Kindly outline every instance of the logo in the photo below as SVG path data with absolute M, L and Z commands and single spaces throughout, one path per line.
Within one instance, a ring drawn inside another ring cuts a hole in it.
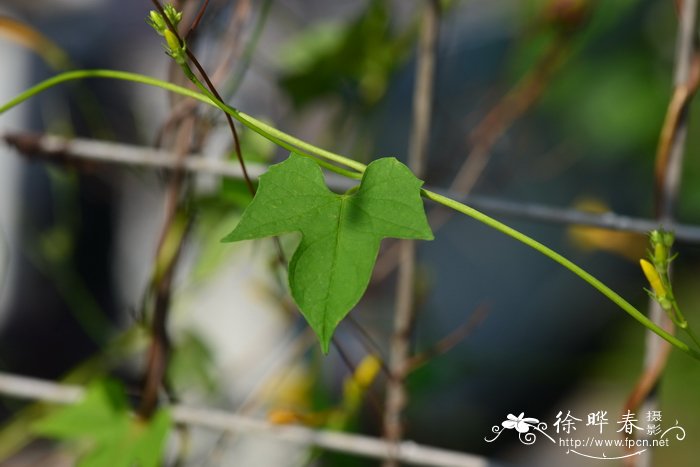
M 500 425 L 494 425 L 491 429 L 492 437 L 486 436 L 484 440 L 490 443 L 495 441 L 505 432 L 514 432 L 523 445 L 533 445 L 540 438 L 566 449 L 566 454 L 573 454 L 593 459 L 606 460 L 622 459 L 639 455 L 651 448 L 669 447 L 673 441 L 684 441 L 686 434 L 685 429 L 675 419 L 675 425 L 664 426 L 662 411 L 647 411 L 639 416 L 629 410 L 614 421 L 609 420 L 607 411 L 599 410 L 586 414 L 585 420 L 577 417 L 569 411 L 559 411 L 550 428 L 547 423 L 532 417 L 526 417 L 523 411 L 517 416 L 510 413 Z M 611 450 L 617 452 L 622 450 L 622 454 L 610 455 Z

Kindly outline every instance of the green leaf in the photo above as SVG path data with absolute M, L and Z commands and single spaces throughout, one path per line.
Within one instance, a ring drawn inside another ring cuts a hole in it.
M 121 387 L 118 383 L 110 380 L 102 380 L 88 387 L 86 394 L 82 401 L 75 405 L 63 408 L 51 414 L 34 425 L 34 431 L 39 434 L 58 439 L 73 439 L 88 436 L 93 439 L 99 440 L 111 438 L 126 428 L 125 419 L 121 414 L 128 410 L 127 400 Z
M 130 412 L 125 393 L 120 384 L 110 380 L 101 380 L 89 387 L 83 400 L 77 404 L 59 409 L 33 425 L 33 431 L 38 434 L 63 440 L 81 440 L 89 442 L 90 450 L 80 459 L 79 467 L 98 467 L 107 465 L 115 467 L 157 467 L 161 458 L 165 440 L 172 424 L 169 413 L 164 410 L 157 411 L 150 421 L 145 421 L 134 417 Z
M 232 233 L 222 240 L 230 242 L 272 236 L 290 232 L 301 232 L 302 238 L 289 264 L 289 282 L 292 295 L 308 323 L 319 337 L 323 351 L 327 353 L 330 340 L 337 325 L 358 302 L 368 285 L 381 240 L 388 237 L 431 240 L 433 236 L 427 221 L 420 193 L 422 182 L 415 177 L 406 166 L 393 158 L 375 160 L 367 167 L 359 187 L 341 195 L 333 193 L 326 187 L 320 167 L 313 160 L 293 154 L 284 162 L 273 166 L 261 177 L 258 192 Z

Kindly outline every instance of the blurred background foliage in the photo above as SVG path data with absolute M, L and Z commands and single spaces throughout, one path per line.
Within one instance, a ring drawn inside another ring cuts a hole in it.
M 502 103 L 507 111 L 524 106 L 491 147 L 487 167 L 473 190 L 479 196 L 643 217 L 652 216 L 652 172 L 657 141 L 670 96 L 677 19 L 672 2 L 665 0 L 457 0 L 443 3 L 427 181 L 432 186 L 447 187 L 482 134 L 476 131 L 492 109 Z M 504 441 L 488 445 L 482 438 L 509 413 L 522 413 L 552 422 L 558 410 L 619 412 L 641 371 L 644 329 L 568 272 L 470 219 L 453 217 L 436 234 L 436 241 L 420 245 L 419 308 L 413 345 L 418 352 L 431 348 L 479 309 L 486 309 L 484 319 L 455 347 L 412 372 L 408 381 L 407 437 L 423 443 L 487 455 L 505 463 L 543 465 L 551 452 Z M 254 3 L 252 19 L 244 31 L 240 57 L 223 88 L 235 90 L 231 100 L 242 109 L 296 135 L 365 162 L 384 155 L 406 159 L 409 132 L 420 2 L 373 0 L 352 2 L 280 0 Z M 177 283 L 174 308 L 185 324 L 209 319 L 202 291 L 223 275 L 225 283 L 235 277 L 227 272 L 232 262 L 262 264 L 245 290 L 270 301 L 284 325 L 271 342 L 292 343 L 294 361 L 276 368 L 265 384 L 248 384 L 244 373 L 280 349 L 268 341 L 229 364 L 202 329 L 181 324 L 172 329 L 174 352 L 168 373 L 176 391 L 224 408 L 252 405 L 275 420 L 379 434 L 384 376 L 372 363 L 353 324 L 342 324 L 337 337 L 345 351 L 322 358 L 293 311 L 271 249 L 257 244 L 249 250 L 219 243 L 251 198 L 242 182 L 227 180 L 195 187 L 188 192 L 186 206 L 194 224 L 186 249 L 187 265 Z M 79 383 L 103 374 L 119 374 L 130 390 L 138 390 L 138 353 L 145 349 L 144 336 L 135 331 L 148 320 L 139 310 L 141 293 L 126 293 L 118 307 L 89 280 L 90 270 L 74 265 L 82 225 L 92 221 L 76 203 L 84 183 L 71 172 L 53 169 L 25 181 L 55 191 L 50 215 L 28 223 L 36 230 L 24 253 L 57 292 L 81 330 L 69 340 L 94 339 L 49 370 L 36 370 L 26 361 L 51 358 L 25 351 L 11 339 L 2 340 L 0 359 L 11 371 L 49 376 L 82 374 Z M 506 222 L 564 253 L 644 310 L 647 300 L 636 260 L 644 255 L 646 240 L 642 235 L 505 218 Z M 662 408 L 669 422 L 676 417 L 689 434 L 689 440 L 658 451 L 658 465 L 693 465 L 693 433 L 700 432 L 700 404 L 692 389 L 700 375 L 696 362 L 674 353 L 661 388 Z M 386 355 L 390 333 L 394 280 L 391 274 L 375 282 L 352 316 Z M 132 32 L 158 61 L 132 63 L 116 46 L 111 49 L 110 64 L 158 76 L 167 67 L 155 37 L 144 39 L 143 6 L 133 1 L 117 9 L 122 30 L 101 41 L 116 41 Z M 700 223 L 700 117 L 695 104 L 691 109 L 689 136 L 678 216 L 685 223 Z M 676 266 L 677 295 L 692 324 L 700 321 L 700 291 L 697 287 L 699 245 L 681 242 Z M 161 102 L 150 115 L 133 94 L 123 122 L 110 128 L 113 138 L 149 145 L 167 110 Z M 13 1 L 13 13 L 51 36 L 65 50 L 85 54 L 74 61 L 85 64 L 102 52 L 73 44 L 62 26 Z M 0 453 L 13 453 L 27 441 L 27 421 L 41 411 L 33 405 L 16 415 L 16 404 L 8 403 L 6 428 L 0 434 Z M 237 2 L 213 2 L 200 28 L 202 56 L 212 59 L 206 48 L 220 39 Z M 40 115 L 49 96 L 34 104 L 35 126 L 80 135 L 80 111 Z M 285 158 L 284 152 L 243 129 L 241 142 L 248 162 L 266 164 Z M 313 465 L 372 465 L 366 460 L 313 451 L 300 456 Z M 354 388 L 345 358 L 365 369 L 365 384 Z M 215 133 L 208 148 L 233 155 L 225 135 Z M 135 179 L 147 186 L 163 187 L 163 179 L 137 172 Z M 254 319 L 267 323 L 261 311 L 250 307 L 242 334 Z M 140 254 L 108 244 L 109 256 Z M 31 82 L 53 73 L 36 64 Z M 108 89 L 91 89 L 103 107 Z M 39 320 L 24 325 L 29 340 Z M 18 313 L 23 303 L 18 298 L 7 313 Z M 295 238 L 283 238 L 285 249 L 294 245 Z M 99 356 L 85 362 L 96 346 Z M 154 240 L 146 235 L 147 255 Z M 74 100 L 78 90 L 63 89 Z M 214 321 L 209 327 L 231 326 Z

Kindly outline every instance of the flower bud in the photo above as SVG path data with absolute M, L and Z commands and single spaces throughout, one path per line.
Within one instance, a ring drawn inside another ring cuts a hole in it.
M 644 259 L 641 259 L 640 262 L 641 267 L 658 301 L 665 298 L 667 294 L 667 292 L 663 284 L 660 276 L 658 272 L 654 266 L 648 261 Z
M 166 40 L 167 45 L 171 53 L 177 51 L 181 48 L 179 40 L 174 33 L 173 33 L 167 28 L 164 32 L 164 36 Z
M 165 21 L 159 12 L 152 9 L 146 19 L 146 21 L 159 35 L 163 35 L 167 28 Z
M 182 18 L 182 12 L 178 12 L 172 4 L 166 4 L 164 7 L 164 11 L 166 16 L 173 26 L 177 27 L 180 22 Z

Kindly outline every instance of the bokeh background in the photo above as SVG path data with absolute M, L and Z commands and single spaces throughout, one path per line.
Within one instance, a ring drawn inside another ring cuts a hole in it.
M 435 90 L 426 185 L 447 189 L 468 160 L 483 157 L 483 171 L 475 172 L 470 196 L 486 212 L 561 252 L 644 311 L 648 302 L 637 260 L 645 255 L 646 236 L 528 218 L 524 206 L 545 206 L 652 219 L 654 155 L 671 92 L 678 14 L 669 0 L 455 0 L 444 2 L 438 43 Z M 521 244 L 466 217 L 445 216 L 433 242 L 419 244 L 418 312 L 412 344 L 417 353 L 431 348 L 458 327 L 473 323 L 458 343 L 409 374 L 405 437 L 426 444 L 483 455 L 505 465 L 588 465 L 592 462 L 543 445 L 523 446 L 513 437 L 489 444 L 483 438 L 510 413 L 530 415 L 551 423 L 560 410 L 580 414 L 607 409 L 612 420 L 620 412 L 642 370 L 644 328 L 573 274 Z M 102 374 L 117 375 L 137 394 L 144 367 L 143 304 L 163 219 L 168 176 L 153 171 L 110 166 L 73 167 L 33 161 L 9 146 L 0 147 L 0 305 L 0 366 L 3 371 L 82 383 Z M 219 88 L 233 105 L 301 138 L 364 162 L 388 155 L 406 161 L 410 134 L 417 34 L 422 5 L 419 1 L 213 1 L 199 28 L 195 50 L 207 70 L 223 69 Z M 232 229 L 249 199 L 239 182 L 201 176 L 190 181 L 185 200 L 192 223 L 173 286 L 170 329 L 175 350 L 170 376 L 181 400 L 263 416 L 285 409 L 312 417 L 338 405 L 350 371 L 336 348 L 324 358 L 295 314 L 269 242 L 221 245 L 218 240 Z M 0 22 L 0 100 L 5 102 L 25 88 L 66 68 L 116 68 L 167 79 L 177 75 L 160 42 L 143 20 L 152 4 L 144 0 L 2 1 L 1 15 L 37 30 L 66 55 L 24 35 L 14 22 Z M 2 133 L 33 131 L 145 146 L 162 141 L 163 126 L 179 102 L 161 90 L 108 80 L 90 80 L 56 87 L 0 117 Z M 371 348 L 386 359 L 391 331 L 395 282 L 393 243 L 385 241 L 372 285 L 337 335 L 348 361 L 358 364 Z M 699 366 L 687 356 L 673 351 L 658 393 L 666 422 L 677 420 L 688 432 L 686 440 L 655 451 L 656 465 L 692 466 L 700 424 Z M 375 465 L 367 460 L 291 448 L 244 437 L 225 443 L 216 461 L 208 456 L 221 439 L 201 433 L 191 458 L 216 465 Z M 33 440 L 17 417 L 28 419 L 27 407 L 7 398 L 0 409 L 6 424 L 0 433 L 0 450 L 9 465 L 49 465 L 63 461 L 51 445 Z M 688 226 L 700 222 L 700 167 L 697 106 L 692 106 L 677 219 Z M 699 322 L 700 237 L 677 242 L 676 294 L 691 323 Z M 379 435 L 385 375 L 379 374 L 345 429 Z M 204 108 L 199 113 L 209 124 L 199 147 L 208 158 L 231 158 L 230 137 L 220 118 Z M 242 130 L 245 153 L 251 162 L 267 164 L 285 159 L 287 153 Z M 116 359 L 97 358 L 126 334 L 130 339 Z M 517 203 L 513 214 L 492 207 L 498 202 Z M 282 241 L 290 252 L 296 239 L 292 236 Z

